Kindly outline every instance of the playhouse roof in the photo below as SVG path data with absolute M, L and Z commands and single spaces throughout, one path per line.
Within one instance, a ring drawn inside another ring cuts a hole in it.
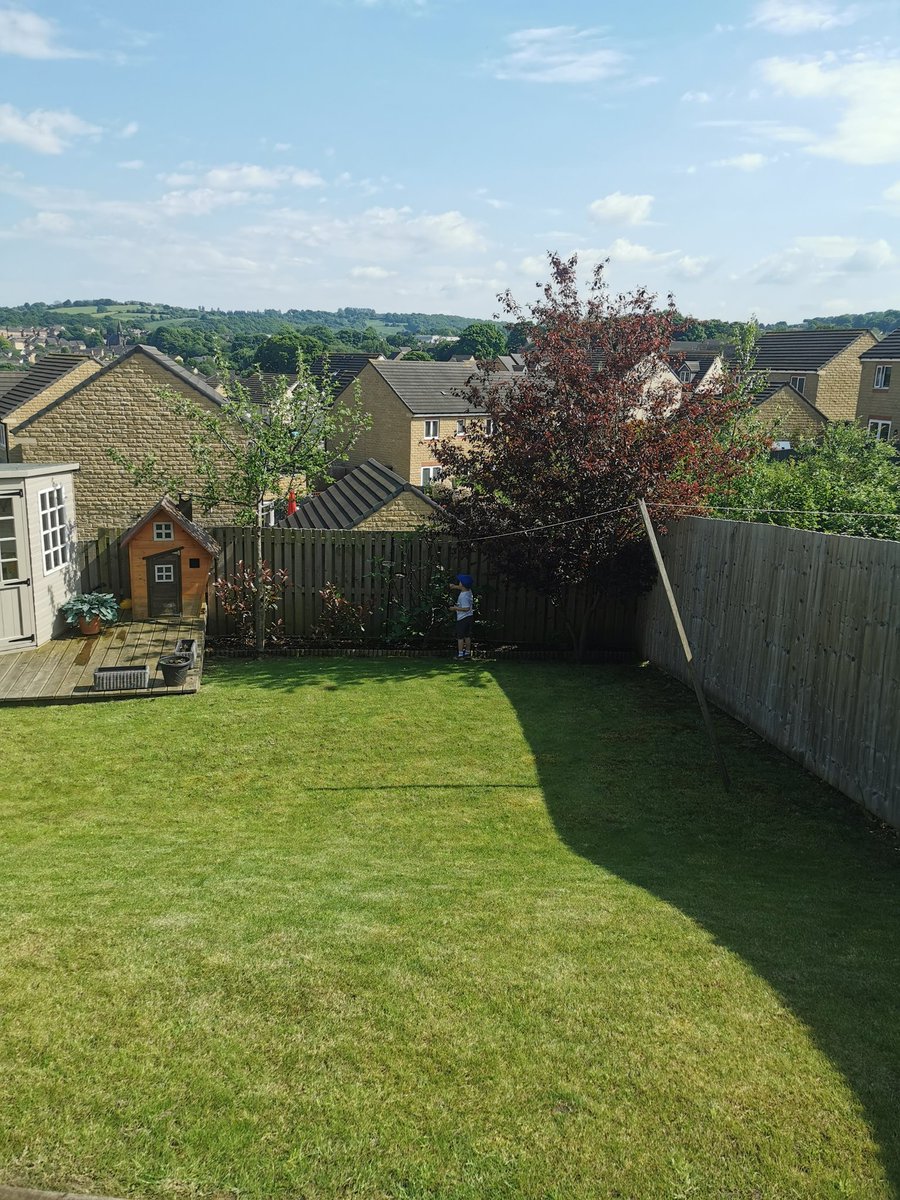
M 168 517 L 190 537 L 212 555 L 218 554 L 220 549 L 218 543 L 204 530 L 190 519 L 185 516 L 169 496 L 165 496 L 123 535 L 120 545 L 124 546 L 130 542 L 142 528 L 162 514 Z

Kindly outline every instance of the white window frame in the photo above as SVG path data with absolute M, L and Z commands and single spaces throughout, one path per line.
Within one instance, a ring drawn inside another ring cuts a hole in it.
M 892 427 L 892 423 L 890 419 L 873 418 L 868 419 L 868 431 L 873 434 L 877 440 L 889 441 L 891 439 Z
M 693 377 L 693 371 L 684 363 L 679 370 L 679 378 L 682 383 L 690 383 Z
M 467 424 L 465 419 L 456 419 L 456 427 L 454 435 L 456 437 L 465 437 L 467 433 Z
M 169 521 L 155 521 L 153 525 L 153 541 L 170 541 L 174 540 L 174 529 L 173 522 Z
M 164 564 L 154 564 L 154 582 L 158 584 L 173 583 L 175 582 L 174 564 Z
M 420 482 L 422 486 L 436 482 L 442 477 L 442 468 L 437 465 L 431 466 L 421 466 L 421 477 Z
M 7 450 L 7 439 L 6 428 L 4 424 L 0 421 L 0 450 Z
M 489 437 L 494 435 L 496 427 L 494 418 L 489 417 L 485 419 L 484 428 L 484 434 Z
M 56 485 L 38 492 L 38 498 L 41 527 L 41 537 L 44 577 L 66 568 L 70 560 L 70 534 L 64 485 Z
M 424 436 L 423 440 L 438 440 L 440 432 L 440 421 L 437 419 L 426 419 L 424 423 Z
M 891 381 L 891 367 L 888 365 L 877 365 L 875 369 L 874 384 L 874 390 L 889 390 Z
M 806 375 L 795 375 L 790 377 L 790 384 L 802 397 L 805 393 Z

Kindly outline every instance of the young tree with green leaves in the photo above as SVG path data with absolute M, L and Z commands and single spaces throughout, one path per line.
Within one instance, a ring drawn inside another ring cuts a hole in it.
M 283 376 L 262 386 L 262 400 L 255 400 L 238 378 L 228 377 L 228 395 L 216 411 L 173 389 L 163 389 L 161 393 L 182 423 L 193 468 L 192 478 L 174 477 L 161 469 L 154 455 L 136 463 L 114 449 L 107 450 L 110 458 L 128 472 L 136 486 L 150 485 L 173 494 L 189 492 L 205 514 L 224 504 L 235 509 L 238 522 L 255 529 L 255 569 L 260 580 L 264 569 L 262 538 L 268 505 L 291 492 L 302 493 L 331 482 L 330 465 L 345 457 L 358 435 L 370 425 L 357 388 L 351 403 L 338 402 L 328 371 L 314 377 L 302 357 L 298 357 L 296 385 Z M 261 652 L 265 639 L 265 597 L 258 588 L 254 609 L 255 649 Z

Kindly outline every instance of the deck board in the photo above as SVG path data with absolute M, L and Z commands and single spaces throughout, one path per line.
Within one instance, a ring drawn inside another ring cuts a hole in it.
M 122 621 L 90 639 L 69 633 L 40 647 L 0 653 L 0 703 L 61 703 L 156 697 L 196 693 L 201 687 L 205 636 L 205 616 Z M 145 664 L 150 668 L 150 687 L 146 689 L 108 692 L 96 691 L 93 686 L 93 670 L 100 666 L 139 666 Z M 161 654 L 173 652 L 178 638 L 195 638 L 198 642 L 197 666 L 190 671 L 184 686 L 166 687 L 157 664 Z

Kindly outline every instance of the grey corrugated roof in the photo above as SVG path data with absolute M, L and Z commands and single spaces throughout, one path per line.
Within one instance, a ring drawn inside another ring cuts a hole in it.
M 296 511 L 278 524 L 285 528 L 350 530 L 387 504 L 405 491 L 417 496 L 433 507 L 437 507 L 422 491 L 376 460 L 370 458 L 321 492 L 300 502 Z
M 860 356 L 861 360 L 889 360 L 894 361 L 900 359 L 900 328 L 889 333 L 886 337 Z
M 89 360 L 89 356 L 66 354 L 49 354 L 37 361 L 25 374 L 16 385 L 0 396 L 0 417 L 5 417 L 48 386 L 79 365 Z
M 401 360 L 395 361 L 371 361 L 371 368 L 376 370 L 412 413 L 426 415 L 463 415 L 484 410 L 477 407 L 470 407 L 465 399 L 456 394 L 479 371 L 474 363 L 426 362 Z M 510 374 L 503 371 L 502 378 L 509 380 Z
M 757 345 L 756 366 L 761 369 L 808 371 L 819 370 L 859 338 L 870 332 L 865 329 L 816 329 L 812 330 L 770 331 L 761 334 Z

